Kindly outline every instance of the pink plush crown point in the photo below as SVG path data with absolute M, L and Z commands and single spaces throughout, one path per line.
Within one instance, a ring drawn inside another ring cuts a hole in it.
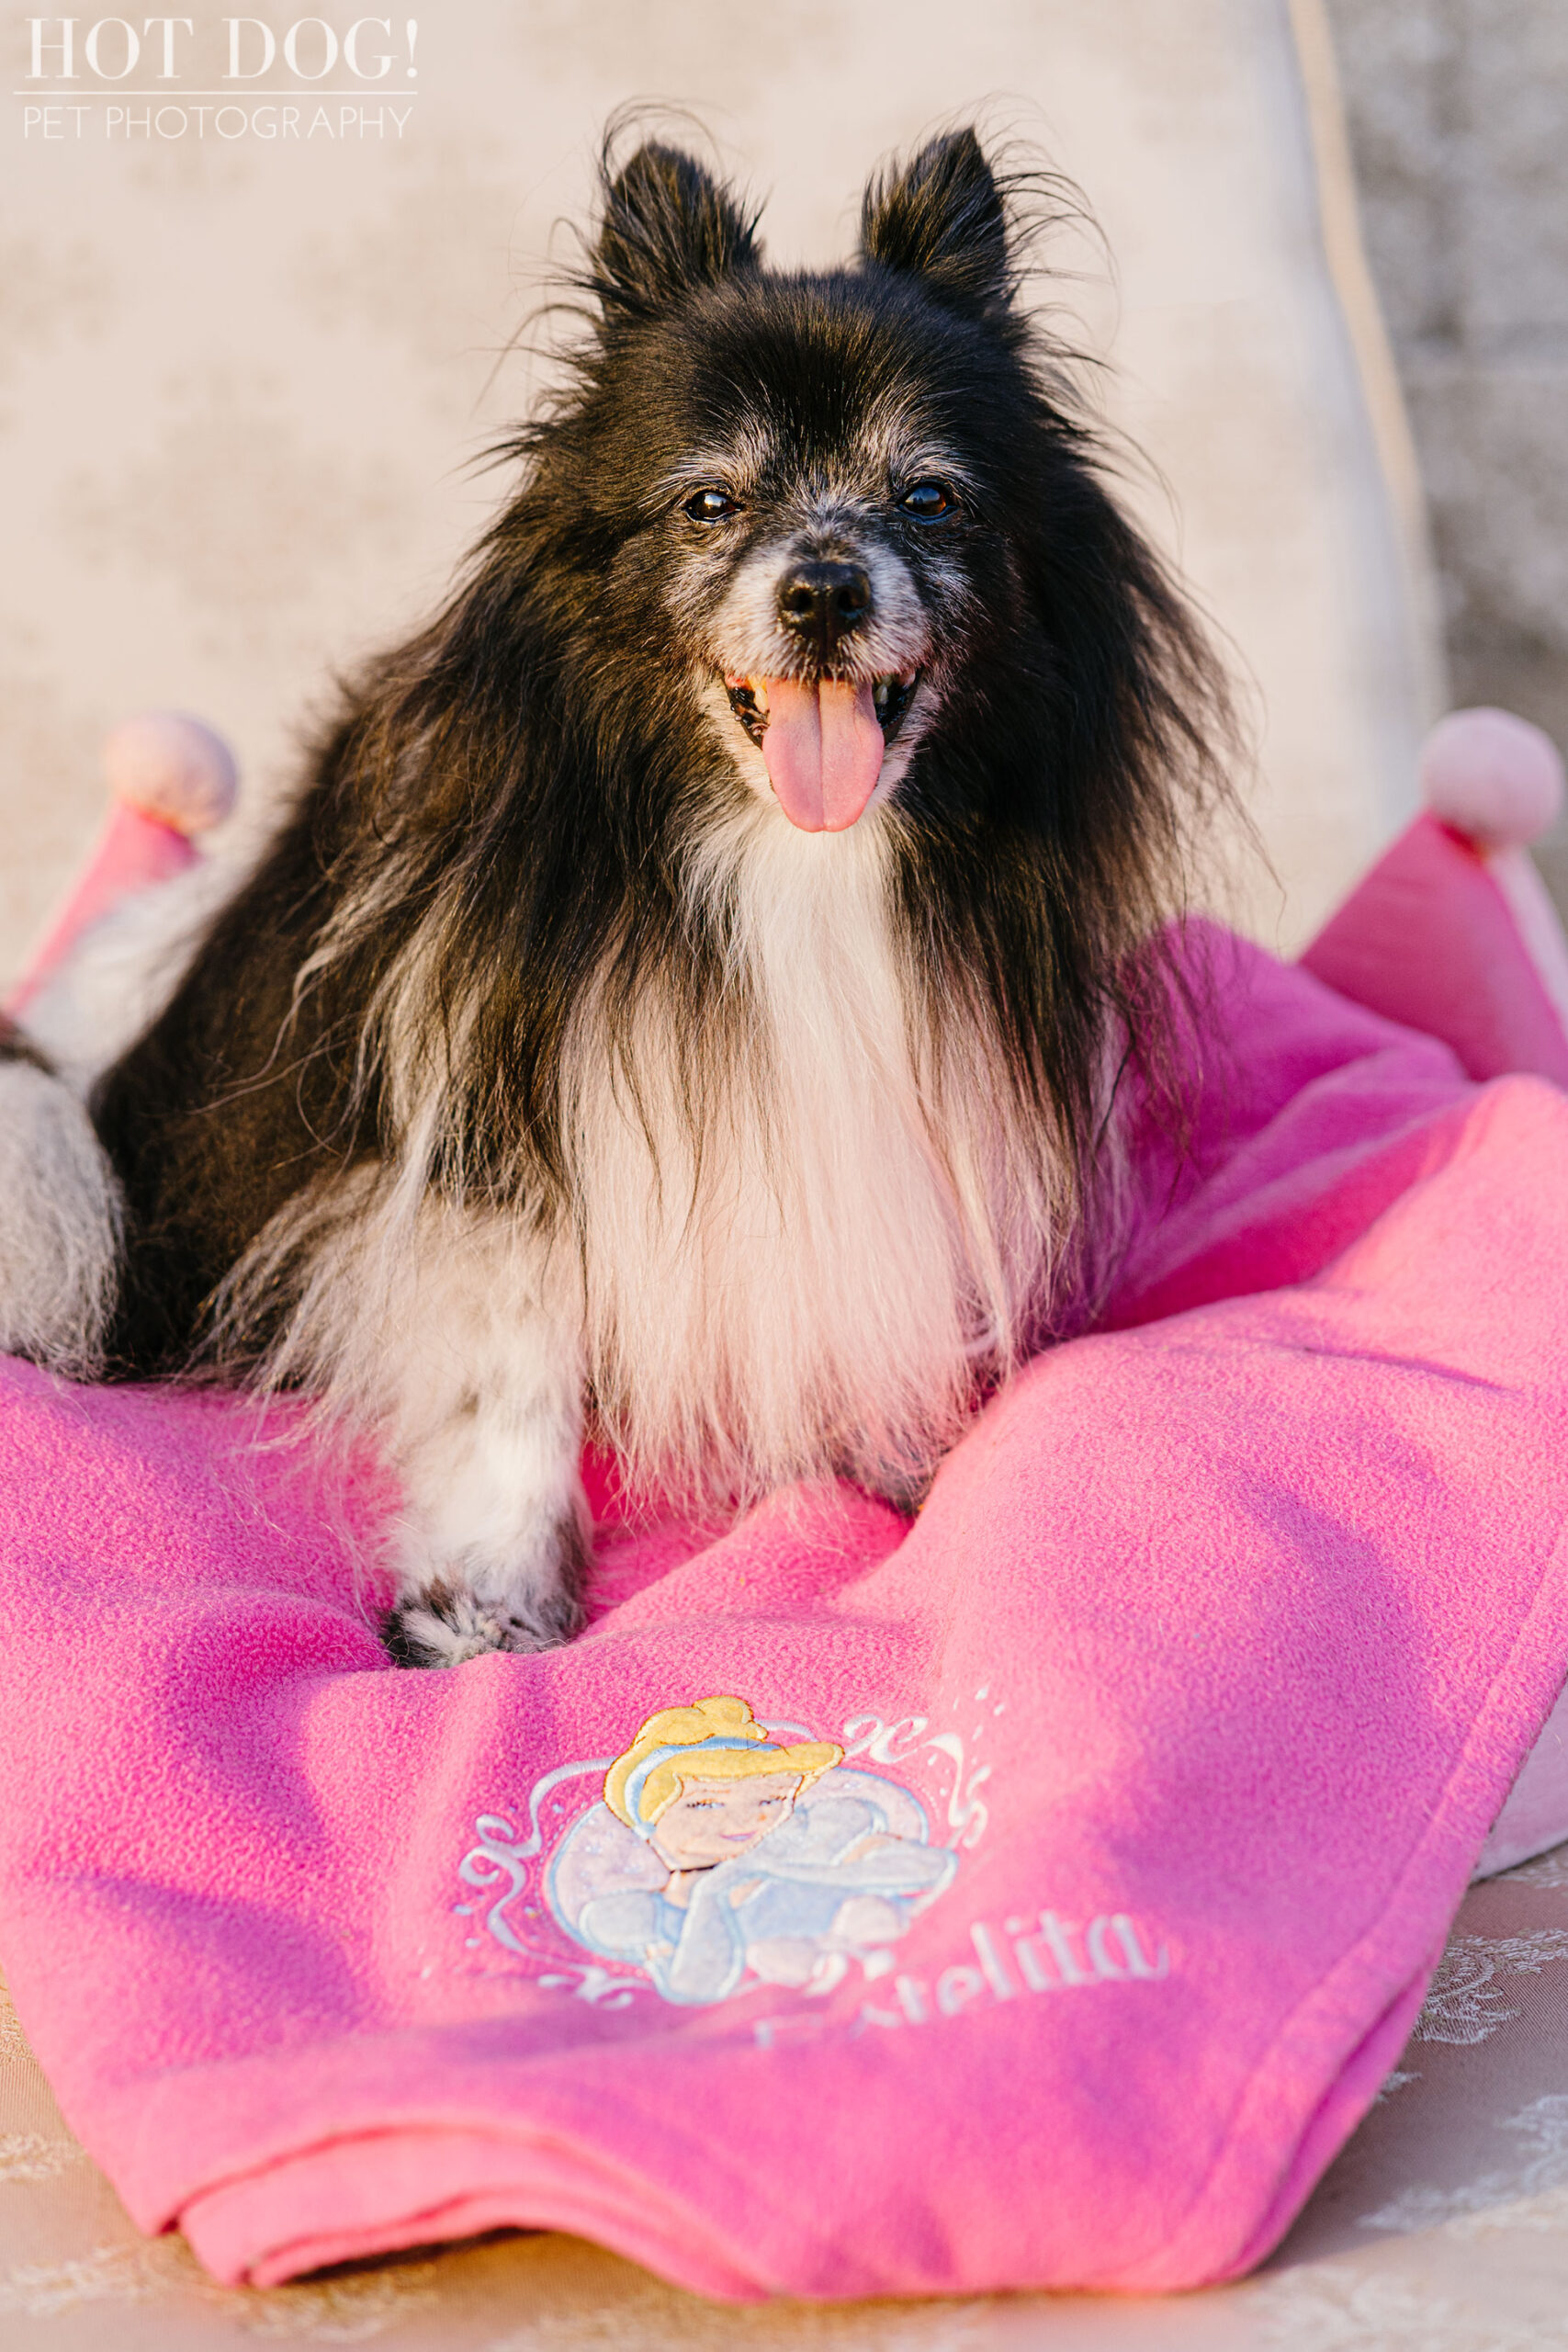
M 236 764 L 229 747 L 216 732 L 188 714 L 152 710 L 130 717 L 117 725 L 105 739 L 102 754 L 103 771 L 114 797 L 187 836 L 204 832 L 222 822 L 232 811 L 238 786 Z
M 1540 728 L 1504 709 L 1481 707 L 1454 711 L 1438 722 L 1427 736 L 1420 757 L 1418 775 L 1427 805 L 1440 821 L 1488 849 L 1529 844 L 1549 830 L 1561 813 L 1564 791 L 1564 766 L 1554 742 Z

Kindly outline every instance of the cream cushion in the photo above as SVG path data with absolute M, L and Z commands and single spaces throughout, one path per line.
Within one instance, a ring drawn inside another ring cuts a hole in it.
M 1084 190 L 1106 244 L 1069 235 L 1047 250 L 1069 335 L 1109 361 L 1107 420 L 1143 449 L 1127 488 L 1229 639 L 1259 741 L 1254 810 L 1276 876 L 1247 865 L 1234 905 L 1268 942 L 1297 945 L 1412 807 L 1415 749 L 1438 688 L 1404 431 L 1358 256 L 1318 0 L 1294 9 L 1311 71 L 1303 75 L 1285 0 L 800 0 L 787 11 L 730 0 L 467 0 L 423 21 L 416 99 L 402 137 L 276 141 L 102 137 L 97 112 L 77 140 L 12 139 L 0 494 L 11 553 L 0 595 L 0 804 L 8 838 L 0 902 L 0 977 L 16 966 L 97 817 L 96 741 L 111 722 L 148 705 L 194 709 L 232 736 L 254 812 L 289 770 L 298 728 L 327 697 L 331 674 L 429 611 L 501 489 L 467 463 L 531 401 L 548 366 L 510 344 L 585 209 L 594 148 L 611 108 L 638 93 L 677 94 L 716 134 L 720 158 L 768 199 L 764 227 L 779 259 L 828 260 L 848 251 L 863 182 L 878 157 L 974 112 L 1042 150 Z

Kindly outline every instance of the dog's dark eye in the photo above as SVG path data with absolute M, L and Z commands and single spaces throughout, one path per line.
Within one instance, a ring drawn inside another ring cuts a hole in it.
M 697 492 L 684 503 L 683 512 L 694 520 L 703 523 L 713 523 L 728 519 L 741 511 L 739 503 L 719 488 L 708 486 Z
M 944 483 L 932 478 L 915 482 L 902 495 L 900 504 L 904 510 L 921 521 L 932 521 L 943 518 L 955 511 L 957 501 Z

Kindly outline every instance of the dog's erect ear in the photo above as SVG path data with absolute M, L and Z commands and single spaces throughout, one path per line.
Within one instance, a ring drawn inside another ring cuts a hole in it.
M 891 269 L 920 276 L 938 297 L 956 308 L 981 314 L 1007 308 L 1016 284 L 1009 251 L 1006 211 L 998 185 L 973 130 L 967 129 L 933 139 L 902 167 L 895 166 L 868 184 L 863 203 L 861 242 L 863 257 Z
M 603 220 L 594 261 L 595 289 L 605 311 L 646 314 L 683 292 L 756 267 L 755 214 L 749 219 L 724 187 L 687 154 L 658 142 L 641 146 L 613 178 L 606 173 Z

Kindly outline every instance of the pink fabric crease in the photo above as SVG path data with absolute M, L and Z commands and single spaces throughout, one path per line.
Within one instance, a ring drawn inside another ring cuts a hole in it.
M 1104 1329 L 1051 1350 L 978 1418 L 913 1523 L 847 1486 L 778 1497 L 726 1532 L 634 1525 L 605 1510 L 590 1630 L 565 1651 L 409 1675 L 386 1662 L 354 1560 L 389 1500 L 377 1478 L 287 1442 L 257 1451 L 251 1413 L 211 1397 L 73 1389 L 16 1363 L 0 1367 L 0 1552 L 6 1588 L 0 1948 L 19 2010 L 68 2119 L 147 2231 L 178 2223 L 216 2277 L 267 2283 L 337 2260 L 511 2223 L 576 2230 L 710 2295 L 838 2297 L 1047 2287 L 1170 2290 L 1235 2274 L 1275 2244 L 1394 2060 L 1485 1833 L 1555 1696 L 1568 1653 L 1568 1100 L 1533 1076 L 1474 1087 L 1448 1053 L 1238 944 L 1203 933 L 1213 990 L 1195 1152 L 1182 1171 L 1152 1127 L 1138 1150 L 1141 1219 Z M 842 1753 L 777 1827 L 677 1904 L 652 1847 L 605 1806 L 605 1772 L 649 1713 L 723 1692 L 745 1699 L 773 1745 L 826 1741 Z

